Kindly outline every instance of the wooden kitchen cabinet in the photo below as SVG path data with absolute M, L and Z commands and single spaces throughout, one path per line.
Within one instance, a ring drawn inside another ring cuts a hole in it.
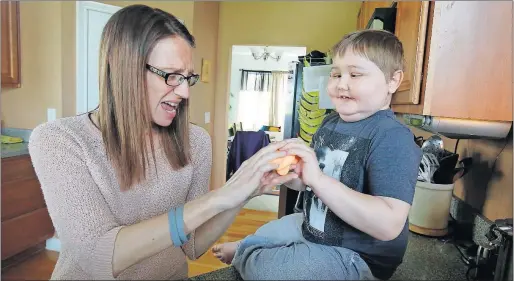
M 490 1 L 441 2 L 437 1 L 434 5 L 431 36 L 429 48 L 431 53 L 426 62 L 427 66 L 424 107 L 422 114 L 427 115 L 484 120 L 512 121 L 512 95 L 513 75 L 512 66 L 513 47 L 512 43 L 513 29 L 512 2 Z
M 399 88 L 393 97 L 392 102 L 393 105 L 406 104 L 404 105 L 416 104 L 420 103 L 421 77 L 423 62 L 428 18 L 429 2 L 423 1 L 400 1 L 396 3 L 396 10 L 395 35 L 401 40 L 404 48 L 404 57 L 405 61 L 404 78 Z M 373 1 L 371 2 L 363 2 L 360 9 L 357 24 L 359 30 L 365 29 L 367 24 L 373 13 L 375 8 L 380 8 L 391 7 L 394 1 Z
M 372 1 L 370 2 L 366 1 L 361 4 L 361 7 L 358 16 L 358 21 L 357 26 L 359 30 L 365 29 L 367 24 L 369 20 L 373 14 L 375 8 L 381 8 L 390 7 L 393 3 L 393 1 Z
M 1 227 L 2 231 L 1 244 L 1 256 L 2 260 L 10 258 L 18 254 L 27 252 L 32 248 L 36 248 L 54 235 L 54 228 L 47 210 L 43 195 L 29 155 L 23 155 L 21 156 L 11 157 L 2 159 L 1 180 Z
M 0 1 L 1 21 L 1 88 L 16 88 L 21 86 L 20 53 L 20 24 L 19 1 Z
M 512 88 L 513 84 L 512 57 L 513 52 L 512 43 L 512 2 L 490 1 L 398 1 L 395 33 L 402 42 L 405 56 L 405 71 L 404 80 L 393 97 L 392 108 L 396 113 L 408 113 L 453 118 L 498 121 L 512 121 Z M 371 2 L 363 2 L 360 15 L 371 16 L 372 11 L 362 13 L 362 9 L 369 7 Z M 359 29 L 368 19 L 357 18 Z
M 403 1 L 397 3 L 397 11 L 395 27 L 395 35 L 401 40 L 404 50 L 404 77 L 402 82 L 397 91 L 393 96 L 391 104 L 395 105 L 406 104 L 419 104 L 421 87 L 422 71 L 426 37 L 428 18 L 429 6 L 429 2 L 425 1 Z

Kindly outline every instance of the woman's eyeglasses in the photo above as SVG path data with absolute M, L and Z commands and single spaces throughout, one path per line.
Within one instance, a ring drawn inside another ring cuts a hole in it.
M 157 74 L 158 75 L 163 78 L 164 78 L 166 84 L 174 87 L 178 86 L 184 82 L 184 80 L 187 80 L 189 87 L 195 85 L 197 81 L 198 81 L 200 76 L 197 74 L 193 74 L 189 76 L 185 76 L 179 73 L 168 73 L 154 67 L 148 64 L 146 64 L 146 68 L 153 73 Z

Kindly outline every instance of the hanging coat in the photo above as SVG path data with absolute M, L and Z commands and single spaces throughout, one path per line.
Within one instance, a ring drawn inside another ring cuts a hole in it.
M 236 172 L 245 160 L 249 159 L 257 152 L 262 148 L 270 144 L 270 140 L 269 136 L 263 131 L 237 131 L 231 145 L 227 160 L 227 168 L 226 179 L 228 180 L 232 174 Z

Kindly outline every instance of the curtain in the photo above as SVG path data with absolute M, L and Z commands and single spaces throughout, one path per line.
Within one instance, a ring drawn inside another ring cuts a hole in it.
M 239 100 L 237 108 L 237 122 L 242 122 L 243 130 L 250 130 L 255 131 L 260 129 L 264 125 L 268 125 L 269 121 L 270 99 L 270 92 L 255 91 L 239 91 Z
M 288 72 L 272 72 L 272 81 L 271 85 L 270 98 L 269 125 L 283 127 L 285 112 L 285 97 L 287 89 L 287 84 Z
M 271 72 L 254 71 L 248 70 L 242 70 L 241 79 L 241 84 L 240 91 L 253 91 L 266 92 L 270 90 L 271 86 Z
M 243 70 L 241 77 L 241 89 L 238 95 L 237 118 L 237 122 L 242 122 L 243 126 L 243 130 L 259 130 L 263 125 L 278 126 L 283 126 L 285 111 L 284 105 L 285 101 L 285 96 L 287 89 L 287 72 L 265 72 L 247 71 Z

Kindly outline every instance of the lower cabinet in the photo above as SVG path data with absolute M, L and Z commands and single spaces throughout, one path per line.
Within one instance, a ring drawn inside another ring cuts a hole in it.
M 20 254 L 29 252 L 33 249 L 40 249 L 42 244 L 48 239 L 54 236 L 54 228 L 47 210 L 41 189 L 32 165 L 29 154 L 20 156 L 12 157 L 2 159 L 1 174 L 1 227 L 2 231 L 1 240 L 1 257 L 2 261 Z

